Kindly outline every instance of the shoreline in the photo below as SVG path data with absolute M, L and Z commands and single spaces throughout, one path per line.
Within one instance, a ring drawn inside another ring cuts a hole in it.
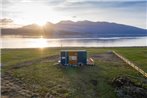
M 1 48 L 2 50 L 7 49 L 47 49 L 52 48 L 50 49 L 58 48 L 56 49 L 61 48 L 147 48 L 147 46 L 125 46 L 127 47 L 121 46 L 123 47 L 50 47 L 38 48 L 40 47 L 36 48 L 38 47 L 32 48 Z

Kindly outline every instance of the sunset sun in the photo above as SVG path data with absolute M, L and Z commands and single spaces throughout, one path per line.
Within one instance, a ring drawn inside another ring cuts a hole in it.
M 44 20 L 39 20 L 34 23 L 40 26 L 43 26 L 48 22 Z

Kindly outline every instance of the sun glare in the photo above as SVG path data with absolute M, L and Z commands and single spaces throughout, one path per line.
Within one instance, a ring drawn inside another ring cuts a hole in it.
M 35 22 L 35 23 L 40 26 L 44 26 L 47 22 L 48 21 L 40 20 L 38 21 Z
M 48 43 L 46 39 L 41 36 L 39 39 L 34 40 L 33 39 L 31 44 L 30 42 L 30 46 L 36 48 L 44 48 L 48 46 Z
M 57 15 L 61 13 L 56 14 L 58 13 L 53 9 L 53 8 L 39 4 L 33 4 L 29 5 L 22 5 L 21 9 L 20 7 L 21 13 L 19 14 L 21 18 L 14 19 L 17 24 L 21 24 L 25 25 L 33 23 L 37 24 L 41 26 L 45 25 L 47 22 L 53 22 L 58 20 L 59 19 L 59 15 Z
M 47 47 L 47 40 L 42 37 L 39 39 L 38 38 L 37 44 L 40 48 L 44 48 Z

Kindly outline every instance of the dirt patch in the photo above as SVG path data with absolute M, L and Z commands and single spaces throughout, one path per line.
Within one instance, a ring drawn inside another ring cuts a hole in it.
M 59 59 L 59 55 L 54 55 L 50 56 L 44 57 L 39 60 L 42 62 L 52 62 L 60 60 Z
M 38 97 L 35 98 L 39 98 L 39 95 L 39 94 L 33 92 L 27 89 L 26 85 L 20 80 L 11 76 L 10 74 L 6 73 L 4 74 L 2 74 L 1 89 L 1 93 L 3 97 L 10 98 L 32 98 L 32 96 L 37 95 Z
M 94 86 L 96 86 L 98 83 L 98 81 L 93 79 L 89 81 L 91 82 L 90 83 Z
M 117 78 L 113 79 L 112 84 L 114 86 L 115 90 L 116 93 L 119 98 L 147 98 L 147 88 L 142 87 L 142 85 L 138 85 L 136 84 L 127 77 L 125 76 L 118 76 L 120 77 L 115 77 Z
M 113 53 L 111 52 L 104 52 L 106 53 L 96 54 L 92 55 L 91 57 L 94 59 L 102 61 L 111 62 L 117 62 L 115 61 L 119 62 L 123 62 L 122 63 L 124 62 Z
M 29 66 L 29 65 L 36 64 L 39 62 L 45 63 L 49 62 L 58 61 L 59 59 L 59 55 L 53 55 L 51 56 L 44 57 L 34 60 L 28 61 L 21 63 L 19 63 L 15 65 L 13 65 L 12 69 L 16 69 Z

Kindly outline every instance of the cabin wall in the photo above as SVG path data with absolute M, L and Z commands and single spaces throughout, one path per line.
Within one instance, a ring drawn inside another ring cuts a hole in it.
M 87 63 L 87 52 L 85 51 L 86 52 L 81 51 L 83 52 L 79 51 L 78 54 L 78 63 L 82 63 L 86 65 Z
M 64 65 L 75 65 L 82 64 L 86 65 L 87 63 L 87 52 L 85 51 L 61 51 L 61 64 Z

